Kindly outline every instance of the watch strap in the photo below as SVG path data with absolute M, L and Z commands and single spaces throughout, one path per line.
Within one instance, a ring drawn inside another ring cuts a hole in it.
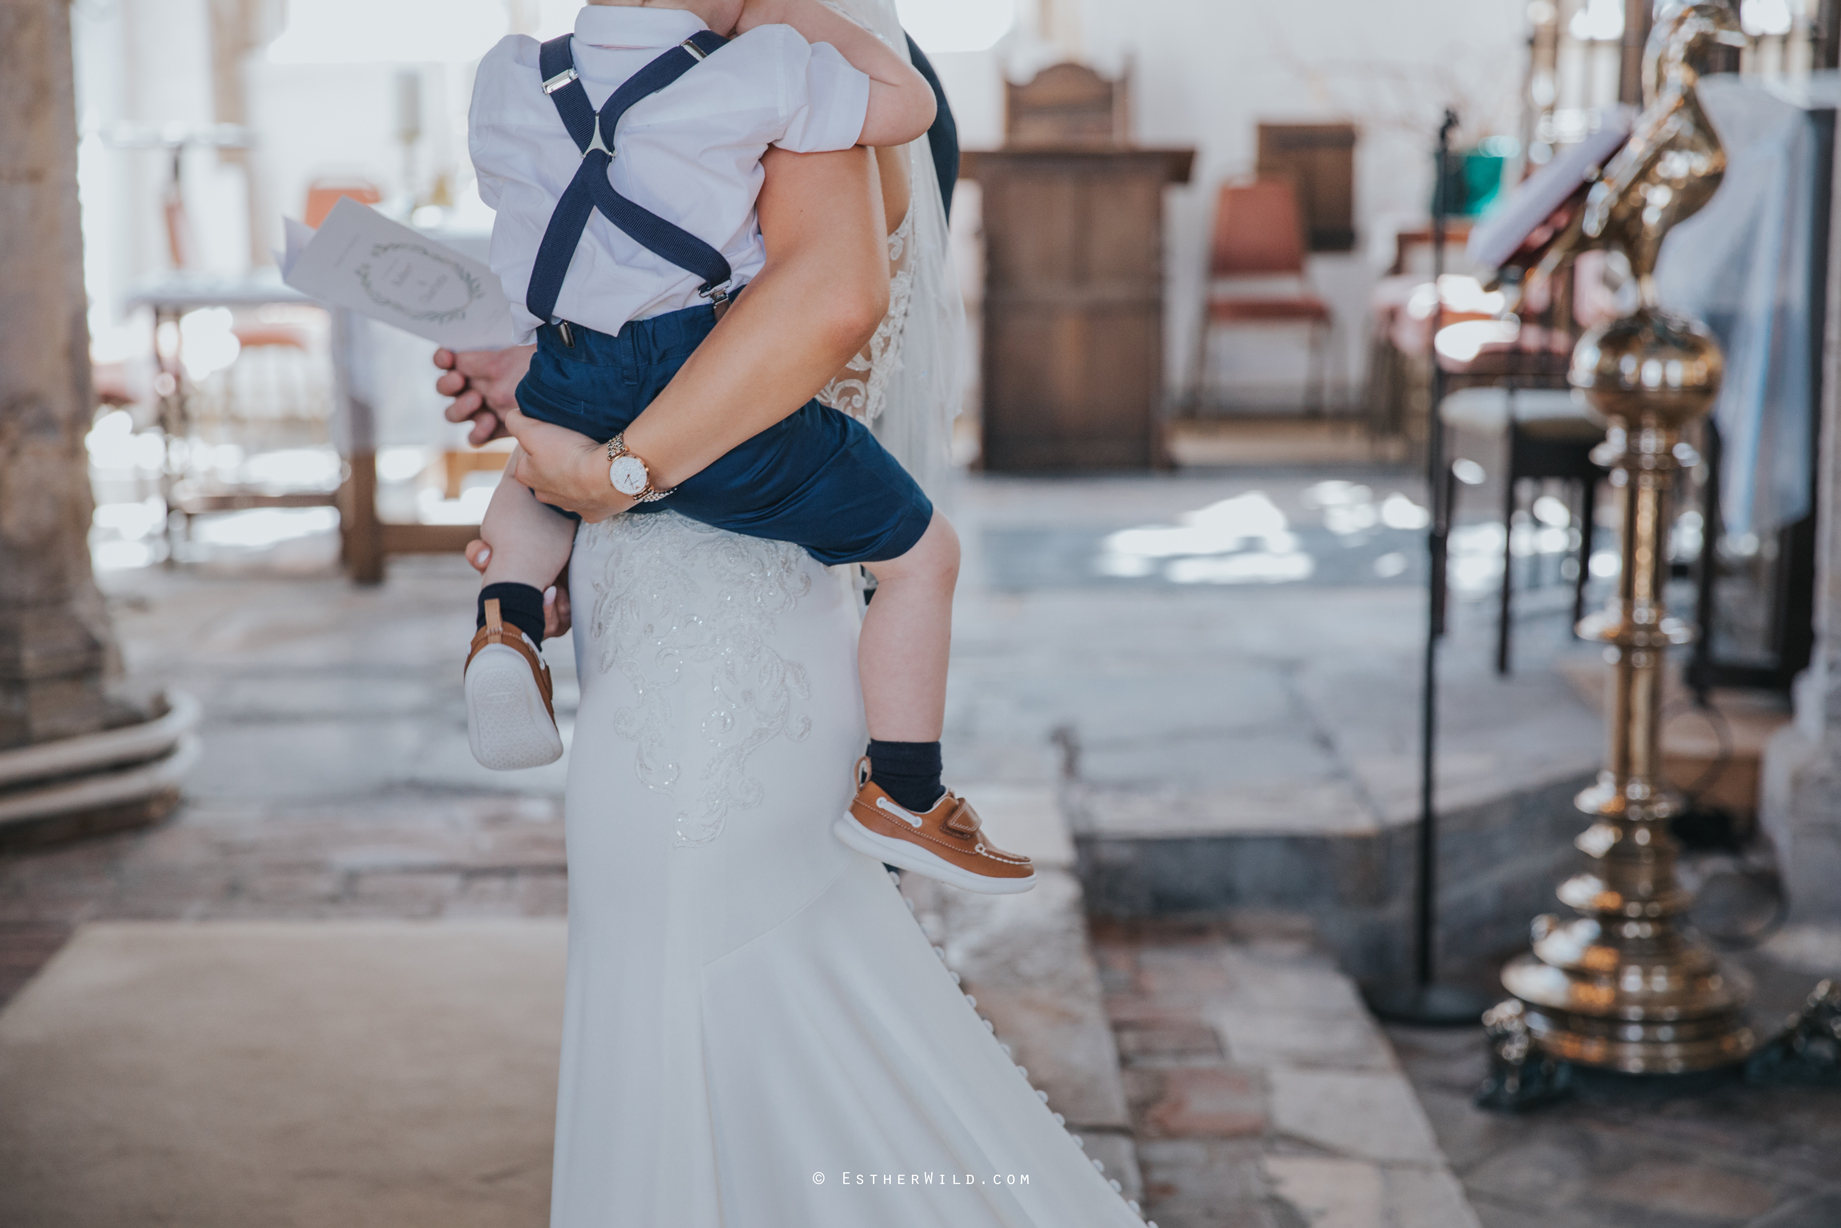
M 631 456 L 647 469 L 647 486 L 638 495 L 632 496 L 636 502 L 645 503 L 658 501 L 675 492 L 675 487 L 663 490 L 656 489 L 651 483 L 649 466 L 645 466 L 645 462 L 628 448 L 624 440 L 624 432 L 619 432 L 607 442 L 607 457 L 610 464 L 621 456 Z

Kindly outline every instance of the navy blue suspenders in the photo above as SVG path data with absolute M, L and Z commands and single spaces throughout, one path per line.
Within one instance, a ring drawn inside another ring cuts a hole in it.
M 650 62 L 619 87 L 596 114 L 574 67 L 570 34 L 546 41 L 539 50 L 544 92 L 551 97 L 568 132 L 583 153 L 581 164 L 552 214 L 537 254 L 527 293 L 527 309 L 542 322 L 550 322 L 567 270 L 593 211 L 598 208 L 608 220 L 642 246 L 703 280 L 698 293 L 719 304 L 728 298 L 731 268 L 720 252 L 689 233 L 616 192 L 606 174 L 614 156 L 613 138 L 620 118 L 636 102 L 668 86 L 727 41 L 711 31 L 701 31 Z

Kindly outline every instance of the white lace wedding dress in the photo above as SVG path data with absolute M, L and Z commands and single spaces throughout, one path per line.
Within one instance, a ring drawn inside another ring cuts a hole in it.
M 1141 1224 L 999 1046 L 920 930 L 883 866 L 838 844 L 829 828 L 847 804 L 865 736 L 854 663 L 860 601 L 844 572 L 824 569 L 797 547 L 715 531 L 669 512 L 620 518 L 581 530 L 571 573 L 581 694 L 568 777 L 569 939 L 567 1001 L 557 1127 L 551 1228 L 1077 1228 Z
M 795 546 L 716 531 L 670 512 L 626 516 L 580 529 L 570 572 L 580 696 L 565 797 L 570 888 L 568 970 L 551 1228 L 1137 1228 L 1140 1221 L 1006 1054 L 924 936 L 884 867 L 836 842 L 830 827 L 847 805 L 866 736 L 855 664 L 861 602 L 847 568 L 826 570 Z M 924 346 L 900 357 L 902 330 L 952 344 L 945 284 L 943 223 L 924 144 L 913 161 L 916 207 L 891 242 L 902 309 L 839 394 L 864 418 L 886 397 L 892 409 L 877 426 L 910 468 L 944 468 L 938 390 L 954 382 L 950 364 Z M 931 250 L 919 281 L 905 267 L 914 216 L 925 216 Z

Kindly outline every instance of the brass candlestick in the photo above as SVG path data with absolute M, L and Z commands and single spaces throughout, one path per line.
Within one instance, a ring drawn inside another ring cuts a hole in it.
M 1677 846 L 1667 826 L 1682 804 L 1660 779 L 1661 674 L 1669 647 L 1691 641 L 1692 629 L 1666 614 L 1664 591 L 1670 496 L 1677 471 L 1695 459 L 1681 439 L 1682 428 L 1711 409 L 1724 365 L 1717 343 L 1699 323 L 1661 310 L 1655 300 L 1652 270 L 1666 230 L 1704 205 L 1723 178 L 1725 155 L 1694 94 L 1698 77 L 1715 47 L 1744 41 L 1730 12 L 1718 5 L 1678 7 L 1660 19 L 1649 43 L 1647 74 L 1656 95 L 1589 198 L 1583 231 L 1591 242 L 1622 251 L 1636 278 L 1641 303 L 1635 313 L 1590 331 L 1576 346 L 1570 380 L 1609 424 L 1608 438 L 1594 458 L 1611 470 L 1622 509 L 1621 570 L 1617 594 L 1604 611 L 1580 622 L 1580 634 L 1604 641 L 1613 672 L 1607 767 L 1575 803 L 1595 821 L 1576 841 L 1592 866 L 1561 885 L 1558 897 L 1580 915 L 1567 922 L 1549 914 L 1535 920 L 1533 950 L 1508 963 L 1501 980 L 1515 999 L 1492 1012 L 1491 1026 L 1500 1035 L 1519 1033 L 1547 1058 L 1639 1074 L 1708 1069 L 1745 1059 L 1757 1043 L 1742 1014 L 1750 984 L 1681 926 L 1692 896 L 1676 880 Z

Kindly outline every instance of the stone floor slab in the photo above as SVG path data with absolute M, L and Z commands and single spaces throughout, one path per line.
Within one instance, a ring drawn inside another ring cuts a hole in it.
M 1329 1068 L 1349 1070 L 1390 1071 L 1396 1067 L 1383 1035 L 1367 1018 L 1334 1019 L 1278 1013 L 1267 1014 L 1241 1009 L 1226 1009 L 1212 1012 L 1209 1017 L 1227 1043 L 1230 1058 L 1240 1064 L 1259 1067 Z
M 1379 1165 L 1352 1160 L 1296 1156 L 1290 1157 L 1272 1156 L 1264 1160 L 1264 1168 L 1275 1195 L 1295 1209 L 1312 1228 L 1392 1228 L 1387 1209 L 1386 1182 Z
M 1478 1228 L 1463 1188 L 1451 1175 L 1407 1083 L 1351 986 L 1291 922 L 1250 916 L 1240 926 L 1231 920 L 1096 922 L 1094 946 L 1121 1052 L 1145 1182 L 1147 1210 L 1166 1228 L 1221 1224 L 1250 1224 L 1302 1228 L 1374 1225 L 1378 1228 Z M 1287 1044 L 1286 1028 L 1301 1038 Z
M 1226 1138 L 1263 1137 L 1267 1129 L 1266 1096 L 1256 1072 L 1229 1068 L 1185 1067 L 1177 1068 L 1135 1068 L 1126 1072 L 1126 1084 L 1140 1135 L 1146 1138 Z
M 1792 1224 L 1809 1209 L 1841 1205 L 1841 1105 L 1832 1089 L 1748 1086 L 1738 1081 L 1687 1088 L 1665 1081 L 1590 1079 L 1575 1098 L 1526 1114 L 1508 1115 L 1479 1110 L 1470 1098 L 1487 1065 L 1476 1033 L 1391 1027 L 1387 1030 L 1457 1175 L 1487 1228 L 1520 1228 L 1534 1224 L 1584 1228 L 1759 1228 L 1781 1214 Z
M 1827 1193 L 1796 1199 L 1755 1220 L 1748 1228 L 1831 1228 L 1835 1225 L 1841 1225 L 1841 1193 Z
M 560 921 L 421 924 L 391 923 L 110 923 L 85 927 L 0 1018 L 0 1223 L 46 1228 L 135 1228 L 179 1224 L 192 1228 L 467 1228 L 542 1223 L 547 1209 L 565 943 Z
M 1278 1067 L 1269 1071 L 1274 1128 L 1281 1133 L 1345 1155 L 1377 1161 L 1442 1164 L 1443 1156 L 1409 1083 L 1397 1073 L 1307 1070 Z
M 1406 1228 L 1479 1228 L 1479 1220 L 1461 1185 L 1449 1169 L 1441 1165 L 1425 1167 L 1396 1165 L 1383 1168 L 1386 1203 L 1393 1224 Z

